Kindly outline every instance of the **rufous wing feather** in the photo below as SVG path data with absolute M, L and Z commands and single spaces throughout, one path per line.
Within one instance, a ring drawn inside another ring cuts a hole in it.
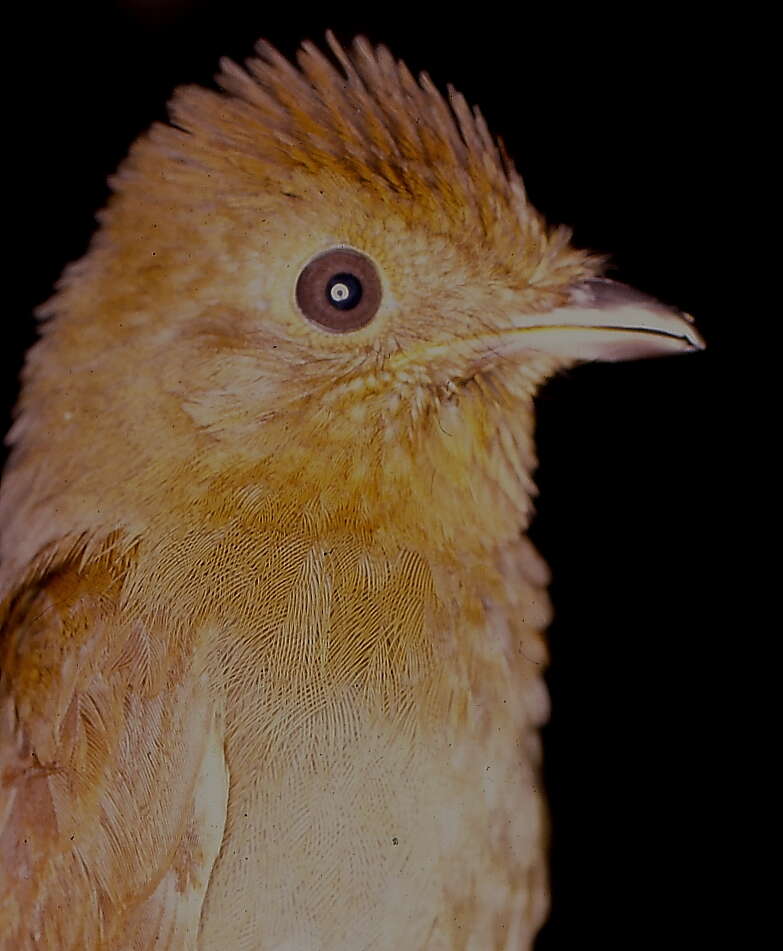
M 203 898 L 223 834 L 228 782 L 218 724 L 213 720 L 196 653 L 171 642 L 164 633 L 125 615 L 121 603 L 121 575 L 108 564 L 94 564 L 84 569 L 68 563 L 17 590 L 4 607 L 0 649 L 0 948 L 17 951 L 36 948 L 194 949 Z

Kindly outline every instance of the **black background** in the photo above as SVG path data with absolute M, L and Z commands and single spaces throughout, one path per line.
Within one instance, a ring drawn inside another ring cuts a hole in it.
M 387 45 L 415 71 L 426 69 L 441 88 L 450 81 L 481 107 L 493 132 L 502 135 L 524 178 L 532 201 L 552 221 L 573 225 L 577 244 L 612 254 L 612 275 L 694 314 L 709 346 L 704 354 L 626 364 L 585 366 L 550 383 L 539 398 L 539 513 L 531 534 L 553 569 L 556 618 L 550 630 L 552 718 L 545 730 L 546 782 L 553 815 L 552 914 L 536 945 L 537 951 L 594 946 L 605 949 L 702 946 L 721 895 L 713 800 L 720 781 L 719 748 L 732 739 L 730 721 L 716 734 L 716 659 L 725 649 L 719 619 L 726 592 L 718 578 L 721 549 L 716 514 L 729 506 L 725 467 L 717 454 L 718 431 L 730 421 L 733 404 L 724 398 L 732 319 L 725 285 L 726 231 L 721 193 L 736 91 L 725 57 L 725 23 L 687 23 L 678 15 L 649 7 L 622 14 L 558 8 L 474 6 L 440 12 L 384 4 L 306 9 L 294 4 L 131 0 L 118 4 L 33 7 L 14 35 L 6 111 L 14 168 L 5 186 L 17 264 L 7 278 L 1 405 L 9 419 L 23 353 L 35 335 L 31 310 L 47 297 L 64 264 L 82 254 L 107 193 L 106 180 L 137 135 L 164 112 L 171 89 L 183 82 L 210 84 L 220 55 L 245 59 L 261 34 L 290 56 L 304 37 L 320 41 L 330 25 L 344 42 L 359 32 Z

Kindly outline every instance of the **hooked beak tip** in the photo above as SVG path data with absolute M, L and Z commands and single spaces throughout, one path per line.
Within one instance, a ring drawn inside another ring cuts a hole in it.
M 688 313 L 682 312 L 682 317 L 688 326 L 684 338 L 689 345 L 690 350 L 698 352 L 706 349 L 706 342 L 703 337 L 696 328 L 694 317 Z

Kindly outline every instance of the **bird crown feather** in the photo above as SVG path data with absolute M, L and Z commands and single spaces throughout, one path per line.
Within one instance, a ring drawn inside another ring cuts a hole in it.
M 298 69 L 265 40 L 256 44 L 257 58 L 249 59 L 245 69 L 224 58 L 217 81 L 228 96 L 193 86 L 178 89 L 171 104 L 171 120 L 178 129 L 158 125 L 152 139 L 191 161 L 208 151 L 225 155 L 226 150 L 256 164 L 256 175 L 274 177 L 299 172 L 322 178 L 328 172 L 358 184 L 385 202 L 407 200 L 412 214 L 446 216 L 464 225 L 466 214 L 487 234 L 496 230 L 499 222 L 512 225 L 517 243 L 525 239 L 564 246 L 570 233 L 561 227 L 547 236 L 541 218 L 527 203 L 523 183 L 500 140 L 494 140 L 481 113 L 450 85 L 445 99 L 425 72 L 417 79 L 383 45 L 374 49 L 364 37 L 358 37 L 348 53 L 330 31 L 326 39 L 340 69 L 312 43 L 304 42 L 297 55 Z M 181 138 L 183 131 L 194 136 L 185 146 Z

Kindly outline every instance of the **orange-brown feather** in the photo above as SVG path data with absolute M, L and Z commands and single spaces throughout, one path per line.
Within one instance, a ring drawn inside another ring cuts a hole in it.
M 600 261 L 570 247 L 566 230 L 549 230 L 527 202 L 517 173 L 458 93 L 444 100 L 426 76 L 418 82 L 386 52 L 359 41 L 350 55 L 329 39 L 342 73 L 306 44 L 296 69 L 265 45 L 245 71 L 224 62 L 221 94 L 188 87 L 174 95 L 171 126 L 158 125 L 139 141 L 112 182 L 115 191 L 86 257 L 68 270 L 43 315 L 42 338 L 30 353 L 0 504 L 4 724 L 0 757 L 9 805 L 4 837 L 12 883 L 6 930 L 22 949 L 42 937 L 57 947 L 146 947 L 154 934 L 162 947 L 190 947 L 200 926 L 204 947 L 256 948 L 261 931 L 270 945 L 322 936 L 318 948 L 375 947 L 398 927 L 399 947 L 501 947 L 504 934 L 529 942 L 546 905 L 536 729 L 545 714 L 543 629 L 548 617 L 545 570 L 524 538 L 533 492 L 532 395 L 561 362 L 538 353 L 516 366 L 476 366 L 474 338 L 506 327 L 509 313 L 543 312 L 565 301 L 568 285 L 598 272 Z M 335 243 L 359 247 L 378 264 L 384 301 L 373 324 L 344 337 L 319 333 L 292 304 L 292 282 L 307 259 Z M 311 896 L 304 912 L 291 904 L 297 886 Z M 400 921 L 391 886 L 411 915 Z

